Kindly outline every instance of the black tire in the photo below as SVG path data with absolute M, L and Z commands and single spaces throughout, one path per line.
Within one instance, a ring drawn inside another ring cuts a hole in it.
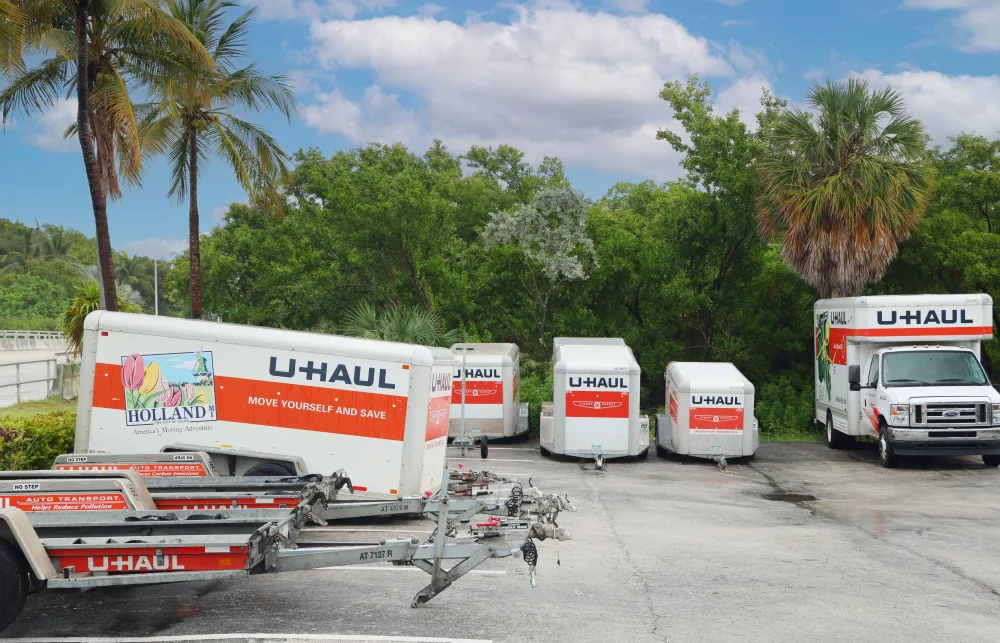
M 825 440 L 828 448 L 836 450 L 847 448 L 854 444 L 854 438 L 837 430 L 834 426 L 831 413 L 827 413 L 825 432 L 826 433 Z
M 637 459 L 642 460 L 644 460 L 648 458 L 649 451 L 648 447 L 647 449 L 638 454 Z
M 897 468 L 899 461 L 899 456 L 895 454 L 891 442 L 887 436 L 887 426 L 884 420 L 880 419 L 879 424 L 879 462 L 882 467 L 887 468 Z
M 990 455 L 983 455 L 982 459 L 985 466 L 993 468 L 1000 466 L 1000 454 L 992 454 Z
M 268 461 L 256 465 L 252 467 L 243 474 L 244 476 L 275 477 L 290 477 L 295 475 L 294 471 L 285 465 L 278 462 Z
M 24 607 L 29 591 L 29 580 L 26 562 L 20 553 L 7 541 L 0 539 L 0 633 L 14 622 Z
M 656 447 L 656 451 L 658 456 L 664 458 L 670 458 L 671 456 L 670 452 L 665 448 L 657 444 Z
M 487 459 L 489 446 L 488 445 L 488 437 L 485 435 L 480 435 L 480 445 L 481 459 Z
M 540 446 L 540 453 L 543 457 L 550 458 L 552 457 L 552 452 L 543 447 Z

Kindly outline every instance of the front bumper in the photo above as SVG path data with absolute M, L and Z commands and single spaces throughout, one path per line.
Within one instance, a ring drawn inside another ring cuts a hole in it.
M 994 427 L 958 427 L 948 428 L 936 427 L 932 429 L 924 428 L 887 427 L 887 434 L 896 455 L 925 455 L 930 456 L 953 455 L 1000 455 L 1000 427 Z

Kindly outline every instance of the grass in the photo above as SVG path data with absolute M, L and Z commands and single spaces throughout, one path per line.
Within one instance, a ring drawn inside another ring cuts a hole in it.
M 19 405 L 0 408 L 0 419 L 9 418 L 21 418 L 31 416 L 36 414 L 57 411 L 71 410 L 75 411 L 77 407 L 77 399 L 66 400 L 54 397 L 43 400 L 25 402 Z
M 760 433 L 759 437 L 760 443 L 776 442 L 774 443 L 791 442 L 797 442 L 820 441 L 824 440 L 824 436 L 821 431 L 811 430 L 803 430 L 799 431 L 789 431 Z

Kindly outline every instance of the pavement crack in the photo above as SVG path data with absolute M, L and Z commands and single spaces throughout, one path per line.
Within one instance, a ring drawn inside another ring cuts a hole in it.
M 626 545 L 618 532 L 613 513 L 605 502 L 601 499 L 598 489 L 592 480 L 588 479 L 587 483 L 591 488 L 592 493 L 591 497 L 594 503 L 605 516 L 612 535 L 612 540 L 618 547 L 621 559 L 625 561 L 633 578 L 641 585 L 645 606 L 652 620 L 652 626 L 651 634 L 660 640 L 667 641 L 666 634 L 659 632 L 661 618 L 656 612 L 653 598 L 654 592 L 645 578 L 644 571 L 632 557 L 631 548 Z

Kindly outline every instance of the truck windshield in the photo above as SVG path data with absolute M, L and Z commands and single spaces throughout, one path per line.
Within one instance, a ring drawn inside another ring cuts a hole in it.
M 883 384 L 888 387 L 921 386 L 933 385 L 937 386 L 958 385 L 986 385 L 987 380 L 983 371 L 975 356 L 971 352 L 957 351 L 934 351 L 928 350 L 896 353 L 889 353 L 884 356 L 882 368 Z

